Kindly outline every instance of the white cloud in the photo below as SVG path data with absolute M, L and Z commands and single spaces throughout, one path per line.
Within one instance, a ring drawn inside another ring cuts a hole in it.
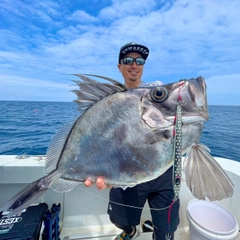
M 77 21 L 77 23 L 80 22 L 86 23 L 91 22 L 97 22 L 98 20 L 97 18 L 90 15 L 84 11 L 80 10 L 78 10 L 76 11 L 68 17 L 67 18 L 67 19 Z
M 146 0 L 131 1 L 125 0 L 121 1 L 117 0 L 113 0 L 113 5 L 112 5 L 101 10 L 99 14 L 100 18 L 107 20 L 114 20 L 117 18 L 122 19 L 128 16 L 135 15 L 143 16 L 150 12 L 152 10 L 153 10 L 156 5 L 156 1 L 151 0 L 145 1 Z

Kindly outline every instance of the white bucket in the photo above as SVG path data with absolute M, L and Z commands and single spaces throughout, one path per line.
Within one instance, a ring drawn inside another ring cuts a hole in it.
M 189 222 L 190 240 L 202 240 L 209 239 L 213 240 L 217 239 L 228 240 L 233 240 L 237 237 L 239 229 L 235 216 L 226 208 L 220 204 L 206 201 L 194 200 L 189 201 L 187 208 L 187 217 Z

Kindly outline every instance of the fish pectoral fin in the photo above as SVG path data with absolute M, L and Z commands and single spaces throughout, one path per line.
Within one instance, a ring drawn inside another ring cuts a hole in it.
M 80 182 L 71 180 L 60 178 L 58 179 L 51 184 L 50 187 L 51 188 L 56 191 L 59 192 L 63 193 L 64 192 L 68 192 L 75 188 L 76 187 L 80 184 L 82 183 Z
M 232 196 L 234 191 L 233 188 L 234 187 L 232 182 L 228 176 L 222 168 L 215 159 L 211 156 L 207 150 L 209 150 L 205 145 L 197 143 L 199 144 L 193 144 L 184 161 L 184 170 L 186 177 L 186 181 L 187 185 L 192 193 L 196 198 L 204 200 L 207 198 L 211 201 L 221 200 Z

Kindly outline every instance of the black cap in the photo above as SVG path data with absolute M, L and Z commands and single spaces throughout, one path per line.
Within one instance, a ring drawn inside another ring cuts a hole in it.
M 148 56 L 149 52 L 149 49 L 146 47 L 142 45 L 132 42 L 131 43 L 125 44 L 125 45 L 121 47 L 119 54 L 119 64 L 121 63 L 121 59 L 127 54 L 131 52 L 135 52 L 141 54 L 144 59 L 146 60 Z

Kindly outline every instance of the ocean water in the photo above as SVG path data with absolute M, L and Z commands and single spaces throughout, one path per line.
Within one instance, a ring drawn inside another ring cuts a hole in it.
M 23 154 L 32 155 L 45 155 L 49 144 L 54 135 L 64 124 L 78 116 L 77 104 L 70 102 L 36 102 L 14 101 L 0 101 L 0 155 L 19 155 Z M 205 124 L 201 140 L 201 142 L 209 147 L 213 156 L 228 158 L 236 161 L 240 161 L 240 106 L 209 106 L 210 120 Z

